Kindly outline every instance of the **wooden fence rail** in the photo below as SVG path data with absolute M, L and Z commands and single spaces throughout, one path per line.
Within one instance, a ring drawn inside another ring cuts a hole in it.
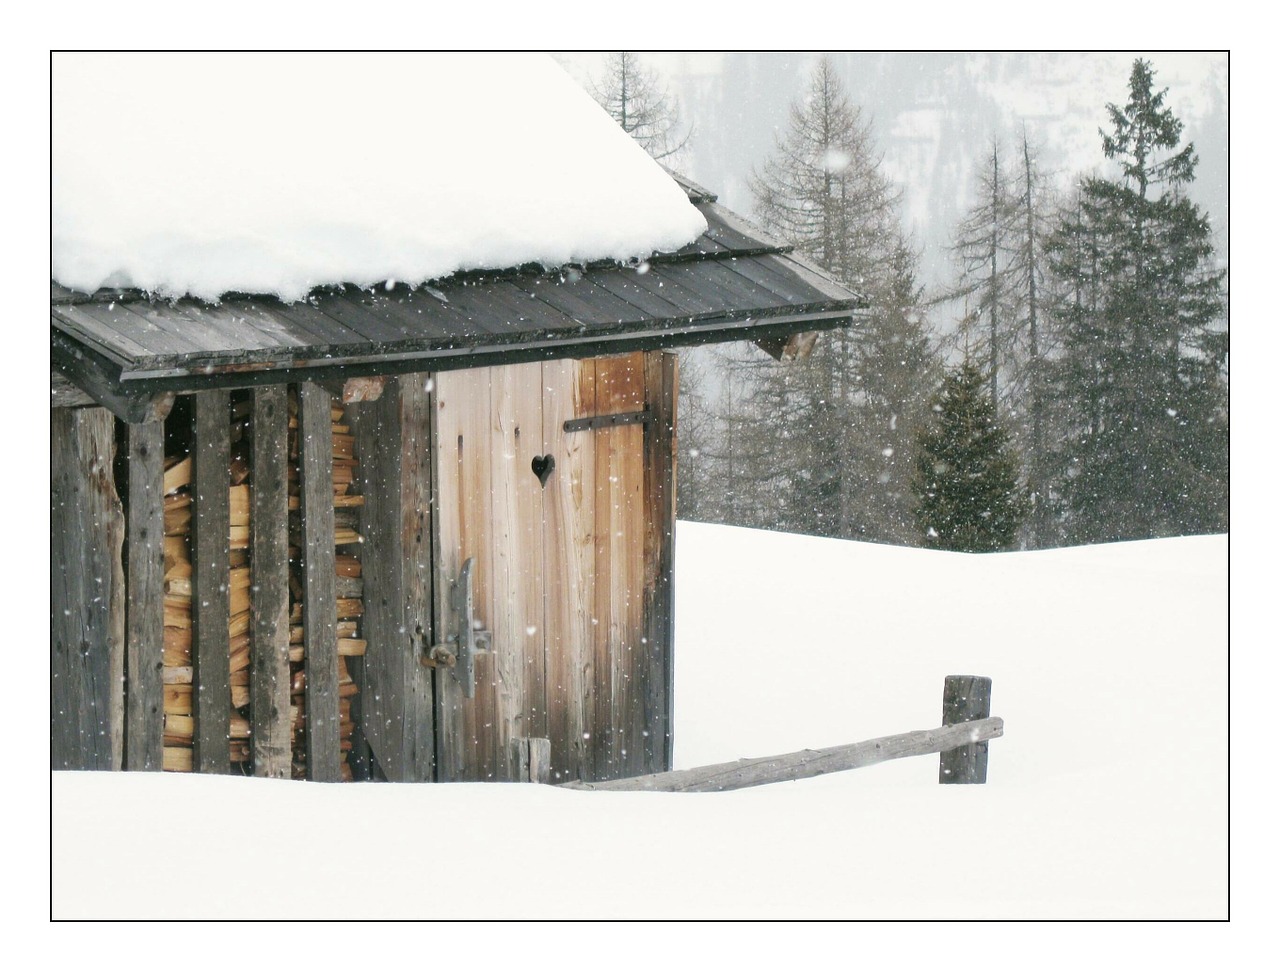
M 997 716 L 954 725 L 887 736 L 847 745 L 737 761 L 618 780 L 589 783 L 574 781 L 560 785 L 570 789 L 627 791 L 715 792 L 807 778 L 870 765 L 894 759 L 944 752 L 1002 736 L 1003 720 Z

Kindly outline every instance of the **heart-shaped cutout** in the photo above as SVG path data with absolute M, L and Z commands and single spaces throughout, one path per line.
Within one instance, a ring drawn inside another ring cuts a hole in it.
M 532 461 L 532 470 L 539 480 L 541 484 L 545 487 L 546 482 L 555 467 L 555 462 L 554 457 L 548 454 L 544 456 L 535 456 Z

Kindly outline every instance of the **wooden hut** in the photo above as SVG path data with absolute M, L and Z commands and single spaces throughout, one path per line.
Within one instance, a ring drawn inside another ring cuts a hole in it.
M 671 768 L 677 346 L 752 339 L 781 360 L 806 353 L 818 331 L 851 323 L 861 300 L 686 181 L 681 183 L 709 226 L 695 243 L 640 264 L 459 274 L 416 289 L 323 288 L 299 304 L 243 295 L 219 303 L 155 301 L 137 292 L 77 293 L 53 284 L 51 301 L 52 763 L 55 769 L 187 770 L 333 781 L 350 778 L 425 781 L 524 779 L 546 762 L 551 781 L 617 779 Z

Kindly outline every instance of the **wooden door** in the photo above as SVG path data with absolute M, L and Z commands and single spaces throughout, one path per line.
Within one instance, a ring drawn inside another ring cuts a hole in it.
M 437 544 L 436 629 L 452 635 L 458 623 L 448 597 L 466 559 L 473 560 L 475 623 L 489 632 L 489 649 L 476 657 L 474 698 L 467 698 L 458 679 L 445 669 L 437 670 L 437 761 L 440 780 L 508 780 L 517 772 L 512 742 L 521 737 L 550 738 L 552 780 L 617 778 L 663 768 L 667 756 L 669 564 L 660 554 L 673 514 L 664 481 L 671 465 L 653 459 L 670 453 L 669 397 L 654 393 L 675 376 L 661 354 L 635 354 L 582 361 L 567 360 L 439 374 L 435 393 L 436 423 Z M 549 457 L 555 464 L 543 483 L 534 468 Z

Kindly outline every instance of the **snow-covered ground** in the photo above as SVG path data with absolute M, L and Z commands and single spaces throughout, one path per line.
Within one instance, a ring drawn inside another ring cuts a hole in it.
M 762 918 L 1222 918 L 1227 912 L 1227 540 L 1216 536 L 1000 555 L 959 555 L 808 538 L 681 522 L 677 540 L 676 764 L 682 766 L 831 745 L 939 724 L 944 675 L 981 674 L 993 677 L 993 714 L 1005 718 L 1005 736 L 991 743 L 988 785 L 938 786 L 936 756 L 903 760 L 823 778 L 721 794 L 591 793 L 521 785 L 330 785 L 173 775 L 54 773 L 52 791 L 52 900 L 54 917 Z

